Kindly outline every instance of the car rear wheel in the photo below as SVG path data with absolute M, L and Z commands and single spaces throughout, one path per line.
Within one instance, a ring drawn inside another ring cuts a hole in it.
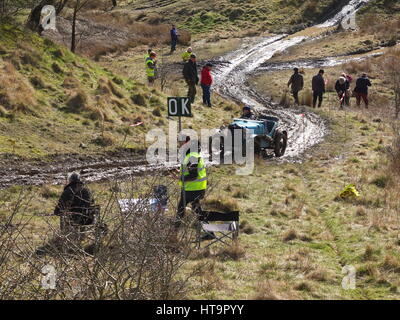
M 274 152 L 276 157 L 282 157 L 285 153 L 287 145 L 287 133 L 285 132 L 277 132 L 274 139 Z

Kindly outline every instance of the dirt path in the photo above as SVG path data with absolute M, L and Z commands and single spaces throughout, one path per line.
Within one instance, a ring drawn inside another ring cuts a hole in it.
M 324 121 L 318 116 L 304 108 L 286 109 L 274 104 L 250 86 L 247 80 L 259 70 L 268 70 L 268 61 L 277 52 L 285 50 L 313 36 L 278 35 L 272 37 L 244 39 L 242 47 L 218 59 L 215 78 L 216 88 L 218 93 L 235 101 L 251 105 L 259 112 L 277 116 L 281 119 L 283 126 L 289 133 L 288 147 L 285 155 L 285 159 L 298 158 L 308 149 L 322 140 L 327 131 Z M 133 175 L 138 175 L 166 169 L 163 165 L 152 166 L 148 165 L 143 155 L 124 154 L 94 155 L 89 156 L 69 155 L 53 157 L 50 161 L 20 161 L 16 159 L 4 160 L 0 165 L 0 188 L 6 188 L 13 185 L 25 185 L 60 184 L 64 182 L 67 173 L 73 171 L 80 171 L 86 181 L 101 181 L 114 178 L 122 178 Z M 356 11 L 369 0 L 352 0 L 340 13 L 317 27 L 327 27 L 335 24 L 348 14 Z M 277 68 L 287 68 L 287 65 L 274 66 Z

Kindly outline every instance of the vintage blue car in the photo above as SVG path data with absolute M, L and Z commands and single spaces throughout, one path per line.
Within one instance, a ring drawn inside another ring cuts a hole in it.
M 245 156 L 247 139 L 254 139 L 254 150 L 256 154 L 268 155 L 268 150 L 273 150 L 275 157 L 282 157 L 285 153 L 287 145 L 288 136 L 287 131 L 279 129 L 279 118 L 271 116 L 262 116 L 256 120 L 246 119 L 241 118 L 235 119 L 233 121 L 227 128 L 223 129 L 231 131 L 232 142 L 232 146 L 226 144 L 227 139 L 222 134 L 220 148 L 221 156 L 223 156 L 225 152 L 233 150 L 234 146 L 242 145 L 243 156 Z M 237 134 L 237 130 L 241 130 L 241 134 Z M 210 141 L 210 149 L 211 147 L 211 139 Z M 225 135 L 228 133 L 225 130 Z

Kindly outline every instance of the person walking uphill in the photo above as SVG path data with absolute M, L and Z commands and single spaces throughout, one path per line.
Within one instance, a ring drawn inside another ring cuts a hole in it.
M 176 46 L 178 41 L 178 36 L 179 38 L 178 32 L 175 26 L 176 25 L 172 25 L 172 29 L 170 30 L 171 44 L 171 54 L 176 50 Z
M 198 75 L 196 59 L 196 55 L 192 54 L 188 62 L 184 64 L 183 72 L 183 76 L 188 86 L 188 96 L 190 100 L 191 103 L 194 103 L 196 94 L 197 93 L 196 89 L 196 85 L 198 85 L 199 79 Z
M 209 106 L 207 107 L 212 107 L 211 100 L 211 86 L 213 82 L 213 77 L 212 79 L 211 71 L 213 66 L 211 63 L 207 63 L 203 68 L 201 72 L 201 85 L 203 93 L 203 104 Z
M 367 109 L 369 104 L 368 95 L 368 88 L 372 85 L 366 74 L 364 72 L 361 77 L 357 79 L 356 84 L 356 88 L 355 86 L 354 93 L 355 93 L 357 106 L 360 106 L 361 100 L 362 98 L 363 100 Z
M 298 68 L 294 68 L 294 73 L 289 80 L 287 85 L 289 86 L 287 87 L 291 86 L 291 89 L 295 102 L 296 105 L 299 105 L 299 101 L 298 94 L 303 88 L 304 84 L 304 80 L 302 75 L 299 73 L 299 69 Z
M 317 100 L 319 100 L 318 105 L 319 109 L 322 105 L 323 98 L 323 94 L 325 93 L 325 81 L 323 77 L 324 72 L 325 71 L 321 69 L 318 74 L 313 77 L 312 80 L 313 100 L 313 109 L 314 107 L 315 109 Z

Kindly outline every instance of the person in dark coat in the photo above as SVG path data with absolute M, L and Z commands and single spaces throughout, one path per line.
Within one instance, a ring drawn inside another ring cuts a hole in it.
M 54 211 L 54 214 L 65 219 L 64 222 L 70 225 L 80 226 L 92 224 L 94 218 L 91 211 L 91 207 L 95 204 L 90 190 L 86 187 L 80 179 L 80 175 L 77 173 L 73 173 L 69 176 L 68 183 L 65 187 L 56 207 Z
M 188 86 L 188 96 L 190 100 L 191 103 L 194 103 L 196 94 L 197 93 L 196 89 L 196 85 L 198 85 L 199 81 L 196 59 L 196 55 L 192 54 L 188 62 L 184 64 L 183 72 L 183 76 Z
M 356 88 L 355 86 L 354 93 L 355 93 L 357 106 L 360 106 L 361 100 L 362 98 L 364 102 L 367 109 L 368 107 L 369 102 L 368 97 L 368 88 L 372 85 L 366 74 L 364 72 L 361 77 L 357 79 L 356 84 Z
M 323 96 L 324 92 L 325 94 L 325 81 L 323 77 L 325 71 L 321 69 L 317 75 L 312 78 L 313 101 L 313 109 L 314 107 L 315 109 L 317 100 L 319 100 L 318 106 L 319 108 L 322 106 Z
M 338 95 L 339 99 L 343 99 L 343 95 L 345 95 L 344 100 L 345 98 L 345 103 L 348 107 L 350 100 L 350 96 L 349 91 L 350 87 L 350 83 L 347 78 L 342 76 L 337 80 L 335 85 L 335 89 Z
M 294 98 L 295 100 L 295 104 L 299 106 L 299 102 L 298 93 L 302 90 L 304 85 L 304 81 L 303 76 L 299 73 L 299 69 L 298 68 L 294 68 L 294 73 L 289 80 L 287 85 L 289 86 L 287 87 L 291 86 L 291 90 Z
M 179 36 L 176 28 L 175 25 L 172 25 L 172 29 L 170 30 L 171 44 L 171 54 L 176 50 L 176 46 L 178 42 L 178 36 Z

